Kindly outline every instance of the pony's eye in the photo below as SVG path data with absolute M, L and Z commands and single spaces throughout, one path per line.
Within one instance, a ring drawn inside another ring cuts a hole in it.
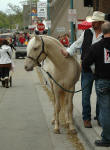
M 38 50 L 36 49 L 38 48 L 34 48 L 34 51 Z

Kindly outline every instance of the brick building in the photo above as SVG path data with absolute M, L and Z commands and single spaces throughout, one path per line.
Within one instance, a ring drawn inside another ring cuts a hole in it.
M 93 0 L 93 4 L 94 10 L 98 10 L 103 12 L 106 13 L 110 13 L 110 0 Z
M 50 6 L 50 17 L 52 25 L 51 26 L 51 35 L 56 37 L 61 34 L 65 33 L 69 33 L 71 32 L 70 29 L 70 22 L 68 20 L 69 16 L 68 11 L 70 8 L 70 0 L 52 0 L 53 3 Z M 73 5 L 74 9 L 76 9 L 77 20 L 85 20 L 86 16 L 92 15 L 93 11 L 93 7 L 92 4 L 93 0 L 74 0 L 73 3 L 74 1 Z

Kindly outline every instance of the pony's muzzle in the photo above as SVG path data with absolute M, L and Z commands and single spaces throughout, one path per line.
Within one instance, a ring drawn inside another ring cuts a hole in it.
M 29 68 L 29 67 L 25 65 L 24 69 L 27 71 L 32 71 L 33 69 L 33 67 Z

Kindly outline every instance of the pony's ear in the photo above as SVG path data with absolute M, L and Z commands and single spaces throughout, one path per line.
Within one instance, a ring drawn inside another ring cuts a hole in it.
M 38 42 L 40 40 L 40 36 L 35 34 L 35 37 Z

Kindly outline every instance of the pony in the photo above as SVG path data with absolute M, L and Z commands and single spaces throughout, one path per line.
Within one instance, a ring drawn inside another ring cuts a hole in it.
M 52 122 L 55 126 L 54 129 L 54 133 L 58 134 L 60 133 L 59 120 L 59 114 L 61 110 L 62 104 L 63 103 L 66 126 L 68 126 L 68 129 L 70 133 L 76 133 L 76 131 L 73 124 L 73 101 L 72 101 L 75 89 L 75 85 L 78 80 L 79 80 L 80 72 L 80 66 L 77 60 L 74 56 L 72 57 L 65 58 L 62 54 L 61 51 L 61 49 L 66 49 L 58 40 L 50 36 L 44 35 L 35 35 L 35 36 L 31 38 L 27 46 L 27 57 L 26 57 L 24 66 L 26 71 L 32 71 L 34 67 L 39 66 L 41 66 L 40 63 L 47 58 L 52 63 L 49 63 L 50 67 L 49 69 L 48 69 L 52 76 L 55 80 L 59 84 L 64 88 L 74 92 L 67 92 L 65 91 L 60 87 L 52 80 L 50 78 L 51 82 L 51 87 L 53 92 L 54 98 L 54 118 Z

